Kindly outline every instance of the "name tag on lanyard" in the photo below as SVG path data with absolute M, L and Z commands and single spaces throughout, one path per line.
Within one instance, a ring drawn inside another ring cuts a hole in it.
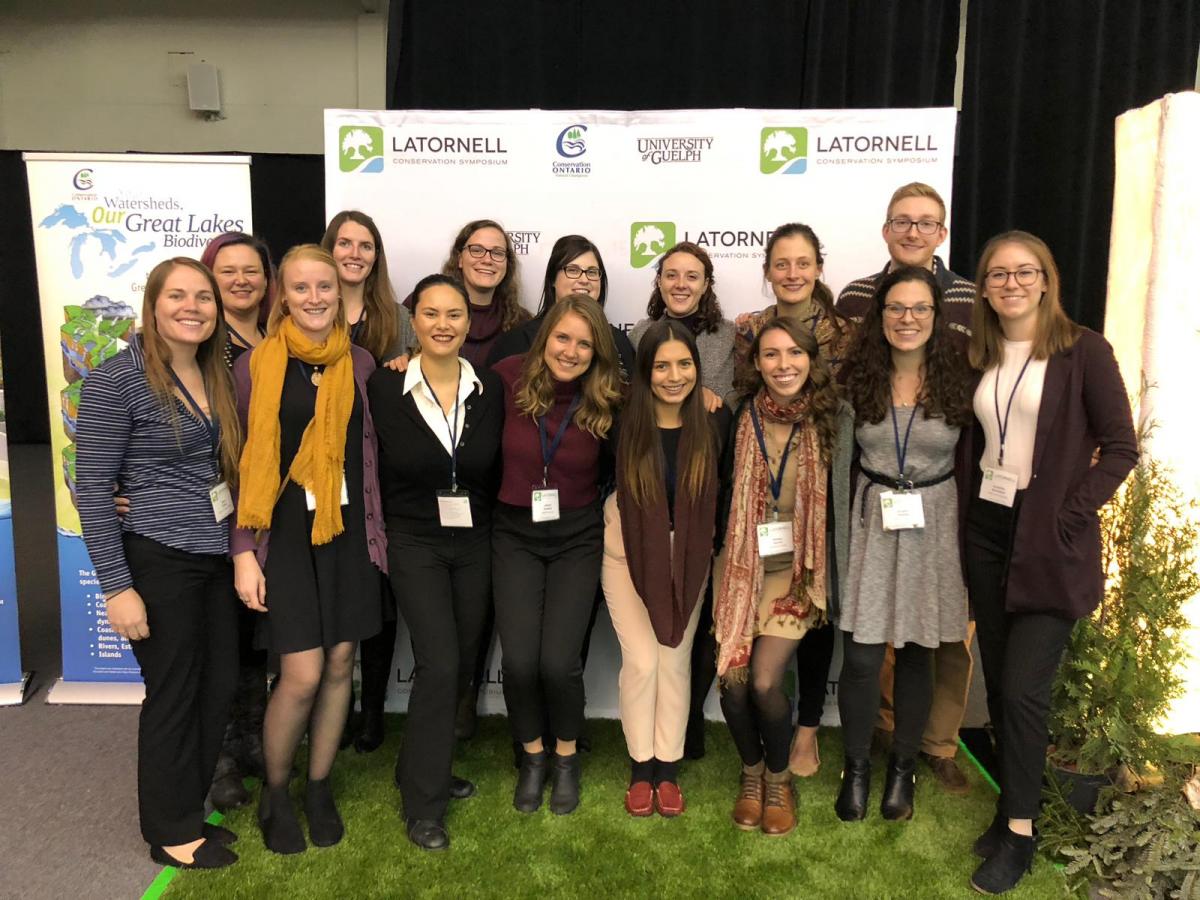
M 543 463 L 543 481 L 541 485 L 534 485 L 531 490 L 531 516 L 534 523 L 560 520 L 559 492 L 557 487 L 551 486 L 548 479 L 550 466 L 560 446 L 573 417 L 581 402 L 581 395 L 577 393 L 572 399 L 552 441 L 548 441 L 544 415 L 537 419 Z
M 1016 473 L 997 467 L 985 467 L 982 474 L 979 498 L 1007 507 L 1011 508 L 1014 504 L 1019 481 Z
M 442 490 L 437 492 L 437 499 L 440 524 L 444 527 L 471 528 L 473 524 L 469 496 L 468 492 L 453 490 Z
M 768 485 L 775 504 L 775 512 L 771 521 L 759 523 L 756 527 L 759 557 L 764 557 L 790 553 L 794 553 L 793 524 L 790 520 L 778 521 L 778 501 L 781 494 L 784 475 L 793 440 L 799 427 L 798 423 L 793 425 L 781 457 L 778 475 L 772 472 L 763 429 L 758 417 L 757 410 L 751 405 L 750 414 L 764 463 L 767 467 Z
M 341 479 L 340 496 L 340 505 L 344 506 L 348 505 L 349 501 L 347 490 L 345 474 L 343 470 Z M 315 511 L 316 507 L 316 499 L 315 494 L 306 488 L 305 490 L 306 506 L 307 510 L 311 511 Z
M 922 498 L 920 492 L 910 491 L 883 491 L 880 496 L 882 520 L 884 531 L 894 531 L 916 529 L 921 529 L 925 527 Z
M 772 521 L 761 523 L 757 526 L 758 553 L 760 557 L 764 557 L 794 553 L 793 526 L 792 521 Z
M 531 492 L 531 509 L 532 521 L 536 523 L 558 520 L 560 518 L 559 497 L 558 489 L 545 486 L 534 486 Z
M 221 522 L 235 511 L 230 489 L 227 483 L 222 481 L 209 488 L 209 495 L 214 515 L 215 521 Z

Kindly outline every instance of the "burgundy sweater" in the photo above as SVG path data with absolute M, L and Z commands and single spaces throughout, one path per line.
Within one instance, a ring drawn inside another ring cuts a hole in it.
M 532 486 L 542 484 L 542 454 L 537 421 L 517 408 L 514 400 L 515 384 L 520 375 L 524 356 L 510 356 L 495 364 L 493 371 L 499 375 L 504 385 L 505 419 L 501 446 L 503 472 L 498 501 L 514 506 L 530 507 Z M 597 501 L 599 492 L 601 442 L 573 423 L 567 429 L 549 469 L 549 486 L 558 488 L 560 510 L 580 509 Z M 579 388 L 577 382 L 556 383 L 554 406 L 546 414 L 547 444 L 551 443 L 573 397 Z

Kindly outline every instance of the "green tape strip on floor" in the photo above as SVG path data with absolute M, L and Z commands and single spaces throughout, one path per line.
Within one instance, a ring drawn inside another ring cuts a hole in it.
M 179 871 L 177 867 L 167 866 L 159 873 L 151 884 L 142 895 L 141 900 L 158 900 Z M 214 811 L 206 820 L 209 824 L 220 825 L 224 820 L 224 816 L 218 811 Z
M 987 782 L 998 795 L 1000 792 L 1000 787 L 983 765 L 979 761 L 960 738 L 957 743 L 959 747 L 975 766 Z

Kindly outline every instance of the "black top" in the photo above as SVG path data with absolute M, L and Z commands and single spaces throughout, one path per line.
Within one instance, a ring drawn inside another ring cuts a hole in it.
M 672 529 L 674 528 L 674 514 L 677 474 L 677 458 L 679 442 L 682 428 L 664 428 L 658 427 L 664 459 L 664 471 L 668 514 L 670 518 Z
M 443 535 L 449 531 L 440 525 L 436 492 L 451 489 L 450 455 L 424 419 L 411 394 L 404 394 L 405 374 L 380 367 L 368 380 L 368 396 L 379 442 L 382 501 L 387 528 L 406 534 Z M 469 493 L 473 530 L 488 528 L 501 474 L 499 450 L 504 421 L 504 389 L 499 377 L 489 370 L 477 370 L 476 374 L 483 386 L 482 396 L 477 386 L 465 401 L 464 424 L 457 451 L 457 477 L 459 490 Z
M 515 355 L 522 355 L 528 352 L 544 319 L 538 317 L 525 323 L 500 336 L 492 347 L 486 363 L 489 368 L 502 359 Z M 621 381 L 628 383 L 634 370 L 634 350 L 626 333 L 610 324 L 610 328 L 617 351 Z

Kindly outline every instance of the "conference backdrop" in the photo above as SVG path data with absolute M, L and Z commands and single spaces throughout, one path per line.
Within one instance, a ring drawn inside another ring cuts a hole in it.
M 0 373 L 0 705 L 21 702 L 23 691 L 23 674 L 21 668 L 11 508 L 11 493 L 9 472 L 3 378 Z
M 607 311 L 611 323 L 626 329 L 645 316 L 656 264 L 666 249 L 684 239 L 703 246 L 714 260 L 715 288 L 727 318 L 773 303 L 761 274 L 766 237 L 780 223 L 798 221 L 811 225 L 823 242 L 826 280 L 835 292 L 851 279 L 880 270 L 887 259 L 881 233 L 888 198 L 896 187 L 915 180 L 937 187 L 949 206 L 953 172 L 955 109 L 871 110 L 492 111 L 488 112 L 327 110 L 325 115 L 326 217 L 344 208 L 360 209 L 373 216 L 381 230 L 396 293 L 403 298 L 421 276 L 439 270 L 461 225 L 475 218 L 494 218 L 504 225 L 516 248 L 523 304 L 537 308 L 547 258 L 554 241 L 563 234 L 583 233 L 601 249 L 609 279 Z M 617 642 L 602 610 L 587 668 L 589 714 L 616 716 Z M 388 708 L 404 708 L 413 665 L 406 632 L 401 629 Z M 492 653 L 483 710 L 503 711 L 498 654 Z
M 139 668 L 127 641 L 113 633 L 107 622 L 104 597 L 85 547 L 75 503 L 75 425 L 81 387 L 89 372 L 125 348 L 139 328 L 145 277 L 157 263 L 172 256 L 198 257 L 214 235 L 230 230 L 252 231 L 248 157 L 26 153 L 48 389 L 61 606 L 63 679 L 50 694 L 50 702 L 77 699 L 103 700 L 104 691 L 59 690 L 65 685 L 140 683 Z

